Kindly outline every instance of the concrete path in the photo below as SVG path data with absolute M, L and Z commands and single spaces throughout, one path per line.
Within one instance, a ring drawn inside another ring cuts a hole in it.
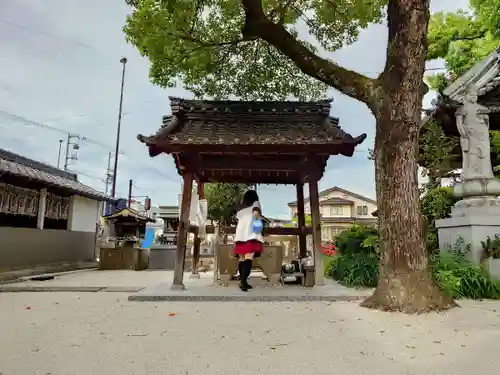
M 213 285 L 213 274 L 209 272 L 200 274 L 200 279 L 189 279 L 190 273 L 186 272 L 184 277 L 186 290 L 180 291 L 171 290 L 173 271 L 138 271 L 127 270 L 105 271 L 89 270 L 56 275 L 53 280 L 39 281 L 26 280 L 18 283 L 0 285 L 0 292 L 123 292 L 132 293 L 129 299 L 135 301 L 303 301 L 320 300 L 324 301 L 355 300 L 363 298 L 370 294 L 371 290 L 358 290 L 342 286 L 332 280 L 327 279 L 324 287 L 304 288 L 294 285 L 279 287 L 270 287 L 263 281 L 261 273 L 255 272 L 250 280 L 254 287 L 252 291 L 245 293 L 239 290 L 237 281 L 226 287 Z
M 462 307 L 440 315 L 407 316 L 366 310 L 351 302 L 275 303 L 135 303 L 127 301 L 128 294 L 114 293 L 8 293 L 0 295 L 0 370 L 3 375 L 138 375 L 201 375 L 309 374 L 376 375 L 461 375 L 498 373 L 499 366 L 498 345 L 500 338 L 500 302 L 461 302 Z

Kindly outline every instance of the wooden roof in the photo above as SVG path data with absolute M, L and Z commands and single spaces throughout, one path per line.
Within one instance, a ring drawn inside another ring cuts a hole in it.
M 447 135 L 451 135 L 460 136 L 456 124 L 455 113 L 456 109 L 462 105 L 465 93 L 473 85 L 478 91 L 478 103 L 488 107 L 490 111 L 490 130 L 500 130 L 500 46 L 483 60 L 478 62 L 468 71 L 456 80 L 445 89 L 434 102 L 433 108 L 427 111 L 427 115 L 424 120 L 424 123 L 432 119 L 438 120 Z M 425 124 L 422 130 L 425 131 Z
M 478 62 L 468 71 L 448 86 L 438 97 L 433 103 L 433 108 L 426 111 L 426 115 L 423 121 L 424 123 L 421 129 L 421 134 L 424 134 L 426 130 L 426 123 L 435 119 L 442 128 L 447 136 L 460 137 L 456 123 L 455 112 L 463 103 L 465 94 L 470 87 L 474 86 L 478 92 L 478 103 L 489 108 L 489 126 L 490 130 L 500 130 L 500 46 L 483 60 Z M 457 156 L 451 161 L 453 168 L 461 168 L 462 158 L 462 152 L 458 142 L 456 148 L 452 154 Z M 499 165 L 500 161 L 499 156 L 492 149 L 491 160 L 493 165 Z
M 161 153 L 173 154 L 180 175 L 187 170 L 195 172 L 197 179 L 204 182 L 292 183 L 308 181 L 308 167 L 313 163 L 318 169 L 323 170 L 330 155 L 352 156 L 356 146 L 364 141 L 366 133 L 354 138 L 340 128 L 338 119 L 330 116 L 331 100 L 314 102 L 274 101 L 270 102 L 248 101 L 214 101 L 188 100 L 170 97 L 172 114 L 163 118 L 163 125 L 155 135 L 149 136 L 138 135 L 138 139 L 149 147 L 149 155 L 153 157 Z
M 125 208 L 121 210 L 111 214 L 103 216 L 103 218 L 108 219 L 113 219 L 124 218 L 133 220 L 141 223 L 145 223 L 149 222 L 153 223 L 156 222 L 155 220 L 150 218 L 146 216 L 141 215 L 139 212 L 131 208 Z
M 63 171 L 55 167 L 25 157 L 0 148 L 0 177 L 5 174 L 19 177 L 28 180 L 35 181 L 46 186 L 51 186 L 65 190 L 73 194 L 97 200 L 104 201 L 110 199 L 106 195 L 90 187 L 79 182 L 76 174 Z

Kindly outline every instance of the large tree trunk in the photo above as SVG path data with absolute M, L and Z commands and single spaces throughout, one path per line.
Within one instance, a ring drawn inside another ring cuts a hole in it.
M 421 120 L 421 109 L 424 90 L 423 73 L 425 62 L 427 25 L 429 17 L 428 1 L 398 0 L 389 2 L 388 12 L 389 30 L 389 38 L 386 68 L 381 77 L 382 89 L 378 101 L 372 107 L 377 120 L 375 146 L 375 169 L 379 224 L 379 238 L 381 258 L 379 282 L 374 294 L 362 303 L 362 306 L 386 310 L 413 313 L 447 309 L 455 305 L 453 300 L 441 292 L 434 282 L 429 270 L 424 237 L 424 222 L 420 211 L 417 162 L 419 147 L 419 132 Z
M 426 87 L 423 80 L 427 47 L 427 29 L 429 18 L 429 0 L 388 0 L 388 32 L 387 62 L 383 73 L 375 80 L 342 67 L 332 61 L 315 54 L 299 41 L 280 24 L 270 21 L 265 14 L 261 0 L 242 0 L 246 18 L 242 33 L 245 38 L 259 37 L 276 47 L 279 51 L 292 60 L 301 71 L 325 83 L 351 97 L 366 103 L 375 115 L 377 122 L 375 149 L 376 183 L 380 232 L 381 268 L 379 283 L 374 295 L 363 302 L 362 306 L 411 313 L 445 309 L 455 305 L 451 298 L 443 295 L 432 280 L 429 270 L 424 238 L 423 221 L 420 215 L 417 160 L 422 100 Z

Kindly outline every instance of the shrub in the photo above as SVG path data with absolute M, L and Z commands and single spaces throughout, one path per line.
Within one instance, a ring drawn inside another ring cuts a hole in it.
M 487 258 L 500 259 L 500 239 L 498 238 L 493 239 L 493 241 L 489 236 L 485 241 L 481 241 L 482 249 L 483 247 L 484 257 Z
M 459 299 L 467 298 L 474 299 L 480 299 L 484 298 L 495 299 L 500 299 L 500 282 L 491 279 L 486 270 L 480 265 L 476 265 L 467 259 L 470 249 L 469 245 L 464 246 L 463 239 L 459 239 L 454 247 L 438 254 L 431 259 L 431 264 L 433 275 L 439 287 L 446 293 L 454 298 Z
M 376 228 L 354 225 L 351 227 L 343 231 L 336 237 L 335 242 L 336 251 L 343 255 L 364 253 L 365 254 L 377 254 L 377 249 L 376 242 L 373 236 L 377 237 L 378 235 Z M 366 240 L 370 237 L 370 241 Z
M 374 254 L 353 253 L 344 255 L 337 254 L 333 258 L 326 270 L 327 275 L 333 278 L 343 285 L 357 287 L 373 287 L 377 285 L 379 272 L 379 264 L 378 257 Z

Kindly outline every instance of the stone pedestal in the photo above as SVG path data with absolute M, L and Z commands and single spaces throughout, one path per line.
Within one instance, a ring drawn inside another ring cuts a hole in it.
M 475 262 L 479 263 L 483 256 L 483 250 L 481 244 L 487 237 L 495 238 L 495 236 L 500 236 L 500 199 L 492 196 L 479 196 L 466 198 L 456 203 L 451 212 L 451 218 L 436 220 L 436 225 L 438 232 L 439 245 L 441 250 L 445 249 L 449 246 L 454 246 L 459 238 L 462 237 L 465 243 L 471 245 L 471 259 Z M 459 183 L 458 189 L 464 189 L 463 185 Z

